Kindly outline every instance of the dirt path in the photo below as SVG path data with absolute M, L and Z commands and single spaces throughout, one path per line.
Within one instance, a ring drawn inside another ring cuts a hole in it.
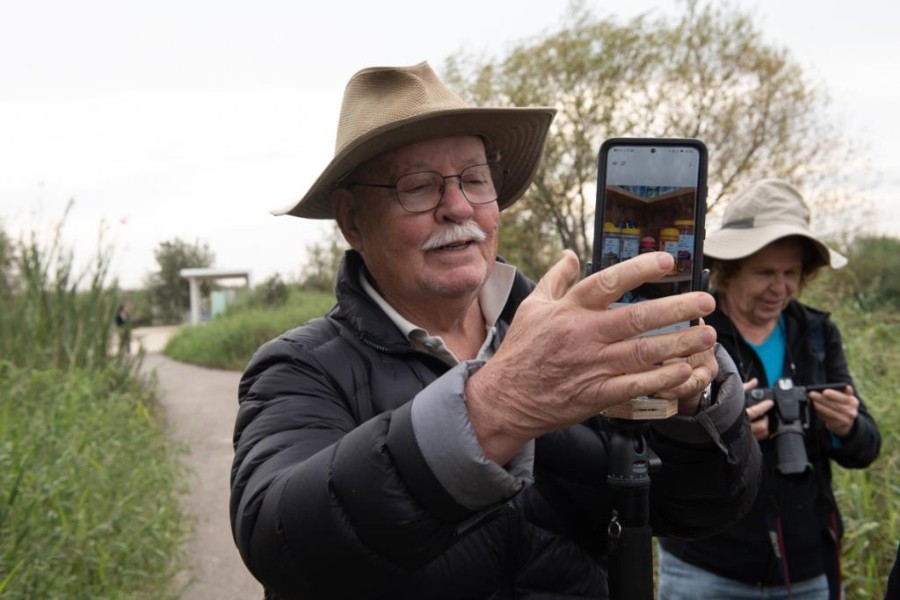
M 133 343 L 142 345 L 147 352 L 143 365 L 144 372 L 155 371 L 158 377 L 160 396 L 174 438 L 187 445 L 189 451 L 185 459 L 190 472 L 188 481 L 190 490 L 184 501 L 185 511 L 195 520 L 195 530 L 185 553 L 190 560 L 179 583 L 185 587 L 181 600 L 262 600 L 262 588 L 247 571 L 232 540 L 228 514 L 229 475 L 233 453 L 231 438 L 237 405 L 236 392 L 240 373 L 200 368 L 168 359 L 159 352 L 174 328 L 135 329 Z

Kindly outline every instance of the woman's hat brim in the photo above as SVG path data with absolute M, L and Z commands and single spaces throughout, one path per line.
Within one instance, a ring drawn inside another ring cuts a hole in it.
M 704 254 L 709 257 L 720 260 L 736 260 L 744 258 L 753 254 L 774 241 L 791 236 L 799 236 L 811 241 L 822 258 L 823 263 L 834 269 L 839 269 L 847 264 L 847 258 L 833 250 L 811 235 L 807 229 L 787 224 L 775 224 L 759 227 L 728 227 L 708 233 L 704 242 Z

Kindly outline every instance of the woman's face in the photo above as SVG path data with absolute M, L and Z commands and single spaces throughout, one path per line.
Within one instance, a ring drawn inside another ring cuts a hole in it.
M 761 326 L 776 322 L 787 304 L 799 292 L 803 268 L 804 242 L 796 238 L 785 238 L 771 243 L 742 261 L 740 268 L 727 283 L 724 292 L 729 316 L 751 324 Z

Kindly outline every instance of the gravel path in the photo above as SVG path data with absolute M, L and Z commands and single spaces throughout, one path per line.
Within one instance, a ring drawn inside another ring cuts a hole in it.
M 232 539 L 228 514 L 229 475 L 233 453 L 231 439 L 237 404 L 236 394 L 240 373 L 201 368 L 168 359 L 159 352 L 173 328 L 150 328 L 133 332 L 135 344 L 142 344 L 147 351 L 143 365 L 144 372 L 155 371 L 158 377 L 160 396 L 173 437 L 187 446 L 189 451 L 185 458 L 189 470 L 189 492 L 183 500 L 185 510 L 195 521 L 195 531 L 188 543 L 186 553 L 189 561 L 179 583 L 184 586 L 181 600 L 262 600 L 262 588 L 252 577 L 243 564 Z

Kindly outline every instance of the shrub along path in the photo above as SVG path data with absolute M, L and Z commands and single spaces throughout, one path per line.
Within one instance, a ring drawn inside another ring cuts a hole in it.
M 231 440 L 237 405 L 237 389 L 240 373 L 202 368 L 174 361 L 159 353 L 173 328 L 135 329 L 133 342 L 143 345 L 147 352 L 143 364 L 144 372 L 157 372 L 160 397 L 173 438 L 189 448 L 185 460 L 190 471 L 188 478 L 189 490 L 183 500 L 186 513 L 194 520 L 194 532 L 185 550 L 188 561 L 179 584 L 185 588 L 181 600 L 262 600 L 262 589 L 245 568 L 232 539 L 228 514 L 229 477 L 233 450 Z

